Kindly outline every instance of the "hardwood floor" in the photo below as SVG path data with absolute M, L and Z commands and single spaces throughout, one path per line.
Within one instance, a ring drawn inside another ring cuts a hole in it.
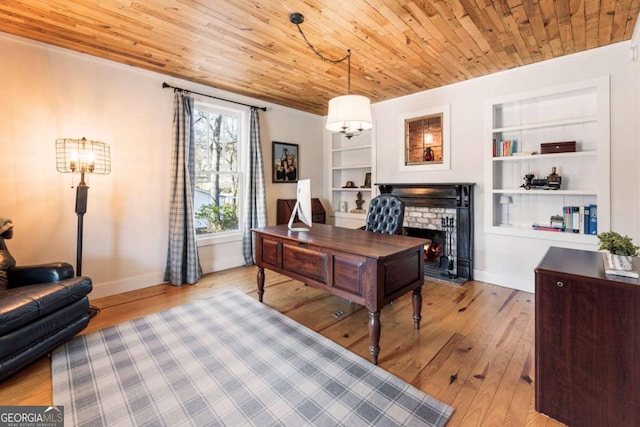
M 382 331 L 380 345 L 379 366 L 456 409 L 447 426 L 563 426 L 534 411 L 534 299 L 532 294 L 473 281 L 460 287 L 428 280 L 423 289 L 423 303 L 421 329 L 414 332 L 410 293 L 381 310 Z M 369 360 L 368 339 L 368 312 L 362 307 L 267 270 L 264 302 L 268 305 Z M 91 301 L 101 309 L 83 333 L 88 332 L 234 288 L 256 297 L 256 269 L 243 267 L 207 275 L 195 286 L 174 287 L 169 285 L 161 285 Z M 50 359 L 44 358 L 0 385 L 0 405 L 47 405 L 52 403 L 52 389 Z M 340 317 L 333 316 L 338 311 L 344 312 Z

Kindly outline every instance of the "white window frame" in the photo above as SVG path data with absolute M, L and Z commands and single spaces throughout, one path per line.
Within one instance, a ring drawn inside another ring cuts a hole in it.
M 246 163 L 245 154 L 248 149 L 249 139 L 249 117 L 246 109 L 233 108 L 221 103 L 220 104 L 208 101 L 195 100 L 194 107 L 197 110 L 202 110 L 210 112 L 234 115 L 239 116 L 238 133 L 238 201 L 238 230 L 215 233 L 196 235 L 196 242 L 198 247 L 207 246 L 231 242 L 241 241 L 243 236 L 245 187 L 244 182 L 246 174 Z

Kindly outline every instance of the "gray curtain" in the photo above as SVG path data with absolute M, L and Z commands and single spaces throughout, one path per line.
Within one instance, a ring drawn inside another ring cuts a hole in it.
M 243 254 L 246 265 L 254 264 L 255 254 L 254 242 L 251 230 L 252 228 L 263 227 L 267 225 L 265 186 L 264 169 L 262 156 L 260 136 L 259 113 L 257 108 L 251 108 L 250 136 L 250 140 L 248 156 L 245 191 L 243 238 Z
M 181 92 L 174 93 L 173 143 L 171 173 L 172 178 L 170 199 L 168 252 L 164 279 L 174 285 L 195 284 L 203 274 L 199 262 L 193 217 L 195 185 L 195 149 L 192 114 L 194 102 L 192 97 Z

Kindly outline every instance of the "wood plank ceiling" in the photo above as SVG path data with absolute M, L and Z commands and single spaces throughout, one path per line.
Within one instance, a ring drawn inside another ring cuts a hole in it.
M 640 10 L 640 0 L 250 0 L 24 0 L 3 0 L 0 4 L 0 31 L 39 41 L 313 113 L 325 115 L 329 98 L 347 93 L 347 62 L 335 65 L 321 60 L 308 48 L 295 25 L 289 22 L 289 13 L 301 12 L 306 20 L 301 26 L 310 42 L 329 58 L 342 58 L 348 49 L 352 50 L 351 92 L 368 96 L 374 102 L 393 98 L 492 73 L 630 39 Z

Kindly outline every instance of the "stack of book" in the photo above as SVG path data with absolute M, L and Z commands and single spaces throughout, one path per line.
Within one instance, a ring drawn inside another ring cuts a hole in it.
M 563 206 L 563 223 L 552 222 L 548 225 L 533 224 L 531 228 L 539 230 L 565 232 L 585 234 L 597 235 L 597 204 L 592 204 L 583 206 Z
M 609 253 L 603 253 L 602 256 L 606 274 L 611 274 L 626 277 L 635 278 L 639 278 L 640 276 L 633 266 L 631 257 L 621 256 L 616 256 Z

